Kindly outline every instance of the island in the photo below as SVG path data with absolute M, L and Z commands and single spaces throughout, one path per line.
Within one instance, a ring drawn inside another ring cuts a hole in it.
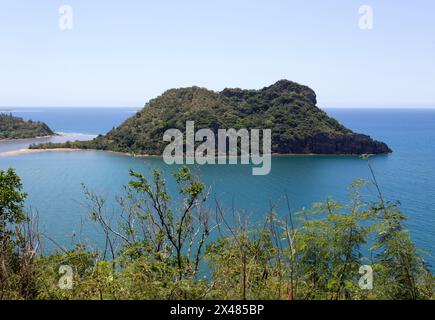
M 181 88 L 168 90 L 158 97 L 149 101 L 145 107 L 118 127 L 114 128 L 105 135 L 101 135 L 90 141 L 78 141 L 58 144 L 53 143 L 30 146 L 34 149 L 67 148 L 105 150 L 140 155 L 161 155 L 167 143 L 163 139 L 164 132 L 168 129 L 178 129 L 184 132 L 187 121 L 194 121 L 196 129 L 211 128 L 216 134 L 219 129 L 235 128 L 258 129 L 272 129 L 272 152 L 276 154 L 323 154 L 342 155 L 387 154 L 393 152 L 386 144 L 363 134 L 356 133 L 341 124 L 318 107 L 315 92 L 308 87 L 288 80 L 280 80 L 274 84 L 259 90 L 245 90 L 237 88 L 228 88 L 218 92 L 198 87 Z
M 30 120 L 26 121 L 19 117 L 13 116 L 12 114 L 0 113 L 0 140 L 10 140 L 23 139 L 45 137 L 56 135 L 45 123 L 38 121 L 34 121 Z

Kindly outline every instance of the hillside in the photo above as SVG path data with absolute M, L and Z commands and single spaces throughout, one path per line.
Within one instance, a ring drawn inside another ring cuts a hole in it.
M 57 144 L 33 146 L 33 148 L 68 147 L 107 150 L 140 154 L 161 155 L 167 143 L 163 141 L 163 134 L 167 129 L 176 128 L 184 131 L 186 121 L 191 120 L 195 121 L 195 129 L 210 128 L 215 132 L 220 128 L 272 129 L 272 152 L 282 154 L 379 154 L 392 152 L 385 143 L 376 141 L 365 135 L 355 133 L 345 127 L 316 106 L 316 95 L 310 88 L 287 80 L 281 80 L 270 86 L 259 90 L 225 89 L 219 93 L 202 88 L 194 87 L 168 90 L 160 96 L 148 102 L 142 110 L 108 133 L 89 142 L 74 142 L 67 145 Z
M 55 134 L 44 122 L 25 121 L 21 118 L 13 116 L 10 114 L 0 114 L 0 140 L 8 140 L 29 138 L 33 138 L 53 135 Z

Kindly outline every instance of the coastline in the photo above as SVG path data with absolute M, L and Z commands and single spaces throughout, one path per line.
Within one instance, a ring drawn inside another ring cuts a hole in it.
M 51 149 L 47 148 L 45 149 L 23 149 L 1 152 L 0 151 L 0 156 L 15 156 L 29 154 L 37 153 L 54 152 L 80 152 L 93 151 L 111 153 L 129 157 L 142 158 L 155 157 L 160 158 L 164 156 L 160 155 L 138 154 L 108 150 L 91 149 L 69 148 L 55 148 Z M 376 156 L 373 154 L 364 155 L 360 154 L 312 154 L 314 153 L 300 154 L 292 153 L 286 154 L 272 153 L 271 156 L 274 157 L 282 157 L 291 156 L 300 157 L 307 156 L 311 157 L 316 156 L 335 157 L 333 156 L 342 157 L 351 157 L 372 156 Z M 391 153 L 387 154 L 380 154 L 378 155 L 387 156 L 391 154 Z
M 0 143 L 3 142 L 8 142 L 23 141 L 27 140 L 38 139 L 49 138 L 58 136 L 62 136 L 65 135 L 60 133 L 56 133 L 52 135 L 41 136 L 33 137 L 24 138 L 10 139 L 0 139 Z
M 3 156 L 13 156 L 29 154 L 37 153 L 52 152 L 74 152 L 85 151 L 87 150 L 79 149 L 74 149 L 59 148 L 55 149 L 24 149 L 14 150 L 10 151 L 0 152 L 0 157 Z

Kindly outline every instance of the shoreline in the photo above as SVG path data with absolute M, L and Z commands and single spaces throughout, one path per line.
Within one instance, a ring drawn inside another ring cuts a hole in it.
M 0 139 L 0 143 L 3 142 L 10 142 L 21 141 L 37 139 L 49 138 L 59 136 L 64 136 L 64 134 L 60 133 L 56 133 L 52 135 L 41 136 L 25 138 L 9 139 Z
M 60 137 L 79 136 L 86 136 L 95 137 L 99 136 L 97 134 L 77 133 L 70 133 L 60 132 L 56 132 L 52 135 L 40 136 L 28 138 L 7 139 L 0 139 L 0 143 L 7 142 L 15 142 L 31 140 L 39 139 L 43 139 L 56 137 Z
M 125 156 L 137 158 L 144 158 L 155 157 L 162 158 L 162 155 L 138 154 L 108 150 L 89 149 L 69 148 L 54 148 L 52 149 L 48 148 L 43 149 L 23 149 L 0 152 L 0 156 L 15 156 L 29 154 L 37 153 L 54 152 L 78 152 L 93 151 L 111 153 L 120 155 Z M 294 156 L 296 157 L 307 156 L 311 157 L 316 156 L 335 157 L 333 156 L 342 157 L 350 157 L 373 156 L 380 156 L 378 155 L 387 156 L 391 154 L 369 154 L 365 155 L 361 154 L 315 154 L 311 153 L 303 154 L 298 154 L 292 153 L 286 154 L 272 153 L 271 156 L 276 157 Z M 236 157 L 240 159 L 240 156 Z
M 0 152 L 0 157 L 3 156 L 15 156 L 29 154 L 37 153 L 54 152 L 73 152 L 86 151 L 82 149 L 71 149 L 61 148 L 57 148 L 55 149 L 23 149 Z

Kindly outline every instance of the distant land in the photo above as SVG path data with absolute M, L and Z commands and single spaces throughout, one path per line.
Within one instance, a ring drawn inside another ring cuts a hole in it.
M 316 106 L 317 102 L 315 92 L 308 87 L 288 80 L 280 80 L 274 84 L 259 90 L 245 90 L 237 88 L 229 88 L 217 92 L 198 87 L 192 87 L 166 90 L 161 96 L 149 101 L 144 108 L 105 135 L 101 135 L 90 141 L 79 141 L 64 143 L 53 143 L 31 146 L 32 149 L 66 148 L 103 150 L 145 155 L 161 155 L 167 143 L 162 140 L 165 130 L 174 128 L 184 131 L 186 121 L 195 121 L 195 129 L 210 128 L 217 134 L 218 129 L 240 128 L 255 129 L 272 129 L 272 152 L 278 154 L 352 154 L 356 155 L 367 154 L 386 154 L 393 151 L 384 143 L 377 141 L 366 135 L 355 133 L 338 122 Z
M 52 136 L 56 134 L 48 127 L 48 125 L 42 122 L 28 121 L 24 121 L 22 118 L 13 116 L 12 114 L 0 113 L 0 140 L 9 140 L 22 139 Z

